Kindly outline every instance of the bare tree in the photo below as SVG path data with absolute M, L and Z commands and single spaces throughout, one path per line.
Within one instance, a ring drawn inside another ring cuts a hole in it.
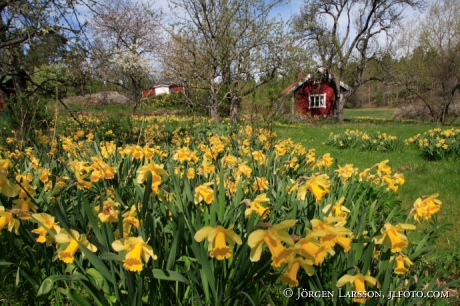
M 118 85 L 130 94 L 135 103 L 134 110 L 138 106 L 143 85 L 148 78 L 162 41 L 161 22 L 161 14 L 151 10 L 155 2 L 142 2 L 123 0 L 103 1 L 93 8 L 93 16 L 90 24 L 95 40 L 94 47 L 92 53 L 93 72 L 104 81 Z
M 330 78 L 334 88 L 335 98 L 334 115 L 339 122 L 343 122 L 343 109 L 348 98 L 363 84 L 372 80 L 381 79 L 376 76 L 363 77 L 365 70 L 369 63 L 382 57 L 382 49 L 379 40 L 387 38 L 391 39 L 391 29 L 400 24 L 403 19 L 403 11 L 407 8 L 423 8 L 423 0 L 306 0 L 299 14 L 293 17 L 292 28 L 296 38 L 300 42 L 309 50 L 314 52 L 319 65 L 325 69 L 326 76 Z M 340 83 L 346 75 L 350 90 L 341 95 L 340 88 Z
M 398 65 L 392 65 L 383 66 L 395 82 L 399 84 L 417 100 L 422 101 L 430 113 L 433 120 L 444 123 L 453 106 L 455 110 L 454 119 L 460 116 L 460 2 L 452 0 L 441 0 L 433 3 L 424 18 L 417 21 L 411 20 L 412 25 L 416 27 L 411 33 L 411 46 L 407 45 L 406 35 L 401 35 L 399 48 L 395 49 L 395 56 L 399 56 Z M 405 32 L 412 27 L 407 23 L 401 30 Z
M 175 22 L 170 29 L 171 41 L 167 51 L 170 56 L 165 57 L 165 64 L 167 69 L 186 82 L 188 87 L 205 91 L 210 95 L 206 105 L 210 110 L 212 118 L 219 120 L 219 106 L 225 103 L 229 105 L 231 119 L 236 123 L 242 98 L 250 94 L 257 88 L 273 78 L 281 64 L 283 48 L 283 42 L 282 23 L 271 17 L 270 12 L 274 7 L 283 4 L 283 0 L 185 0 L 170 2 L 176 7 L 173 11 Z

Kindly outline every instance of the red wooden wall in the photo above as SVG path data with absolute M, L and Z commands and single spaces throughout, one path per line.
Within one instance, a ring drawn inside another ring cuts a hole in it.
M 294 94 L 296 107 L 297 111 L 298 111 L 304 114 L 319 115 L 332 115 L 333 111 L 334 95 L 334 91 L 332 87 L 328 84 L 324 82 L 307 82 L 297 89 Z M 309 108 L 309 94 L 326 94 L 326 108 Z

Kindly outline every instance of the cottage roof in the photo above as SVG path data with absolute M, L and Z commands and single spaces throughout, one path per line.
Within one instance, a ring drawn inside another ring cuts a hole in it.
M 280 95 L 281 97 L 292 93 L 300 87 L 305 83 L 312 80 L 312 79 L 310 74 L 305 77 L 298 81 L 297 81 L 290 85 L 282 91 Z M 349 86 L 342 82 L 340 82 L 340 87 L 347 91 L 349 90 Z M 325 69 L 321 68 L 319 68 L 316 70 L 320 73 L 324 74 Z M 329 79 L 333 78 L 332 77 L 329 73 Z

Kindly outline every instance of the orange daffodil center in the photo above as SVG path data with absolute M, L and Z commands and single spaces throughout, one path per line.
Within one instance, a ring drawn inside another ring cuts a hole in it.
M 120 252 L 126 252 L 124 263 L 124 268 L 130 271 L 135 272 L 142 271 L 144 264 L 148 262 L 151 256 L 155 261 L 158 257 L 154 254 L 152 246 L 150 246 L 140 237 L 134 237 L 124 238 L 116 240 L 112 243 L 112 247 L 115 251 Z
M 210 253 L 211 258 L 215 258 L 218 260 L 229 259 L 232 255 L 232 249 L 235 243 L 241 246 L 242 242 L 240 237 L 233 231 L 233 224 L 227 229 L 219 225 L 215 226 L 217 227 L 206 226 L 201 229 L 195 233 L 194 238 L 197 242 L 200 242 L 207 238 L 208 242 L 208 250 Z

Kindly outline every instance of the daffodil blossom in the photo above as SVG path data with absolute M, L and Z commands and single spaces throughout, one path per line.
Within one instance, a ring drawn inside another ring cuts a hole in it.
M 58 252 L 58 258 L 65 263 L 70 264 L 74 262 L 74 256 L 76 252 L 80 249 L 80 244 L 84 245 L 88 249 L 93 252 L 97 252 L 97 248 L 87 240 L 86 235 L 78 233 L 77 231 L 71 229 L 71 234 L 70 234 L 64 230 L 60 230 L 59 234 L 54 237 L 55 241 L 60 244 L 68 244 L 63 251 Z M 82 258 L 85 258 L 84 253 L 82 253 Z
M 376 286 L 376 284 L 378 288 L 380 285 L 376 278 L 370 276 L 369 274 L 365 276 L 360 273 L 353 276 L 351 275 L 345 275 L 340 278 L 337 282 L 336 286 L 340 288 L 344 286 L 346 283 L 350 283 L 354 292 L 359 292 L 361 297 L 366 295 L 366 283 L 372 287 Z M 358 297 L 353 297 L 353 301 L 361 304 L 365 304 L 368 298 Z
M 381 229 L 382 235 L 374 238 L 374 242 L 377 244 L 382 244 L 388 247 L 392 246 L 391 247 L 391 252 L 396 253 L 401 251 L 408 246 L 408 242 L 407 237 L 402 233 L 406 230 L 415 230 L 415 225 L 409 224 L 399 224 L 394 226 L 390 223 L 385 223 L 384 228 Z
M 219 225 L 215 227 L 206 226 L 201 229 L 195 233 L 194 238 L 197 242 L 200 242 L 207 238 L 208 242 L 208 250 L 210 253 L 211 258 L 215 258 L 218 260 L 229 259 L 232 255 L 232 249 L 235 243 L 241 245 L 242 241 L 240 237 L 233 231 L 233 224 L 227 229 Z M 229 245 L 228 247 L 227 242 Z
M 54 238 L 48 235 L 50 231 L 57 235 L 60 231 L 60 226 L 55 222 L 55 218 L 49 214 L 43 213 L 38 214 L 33 214 L 31 220 L 33 222 L 39 222 L 43 225 L 38 226 L 38 228 L 31 231 L 31 232 L 40 235 L 36 239 L 37 242 L 42 243 L 46 243 L 47 246 L 50 246 L 54 240 Z
M 123 261 L 125 268 L 133 272 L 142 271 L 144 263 L 147 263 L 151 257 L 155 260 L 157 259 L 157 255 L 155 255 L 153 249 L 140 236 L 138 237 L 134 237 L 124 238 L 116 240 L 112 243 L 112 247 L 115 251 L 120 252 L 124 251 L 127 252 L 125 258 Z
M 292 227 L 296 224 L 297 220 L 286 220 L 278 224 L 274 225 L 268 230 L 256 230 L 248 236 L 248 244 L 251 248 L 250 259 L 253 263 L 259 261 L 261 256 L 264 244 L 267 245 L 272 255 L 272 266 L 277 267 L 281 267 L 282 264 L 288 262 L 292 251 L 285 248 L 281 241 L 294 246 L 294 242 L 292 238 L 285 230 L 286 229 Z
M 305 259 L 299 256 L 297 256 L 290 261 L 288 262 L 288 266 L 286 272 L 278 278 L 281 282 L 290 286 L 294 287 L 299 285 L 299 283 L 297 279 L 297 274 L 300 267 L 302 267 L 309 276 L 313 276 L 315 271 L 313 267 L 313 262 L 310 260 Z

